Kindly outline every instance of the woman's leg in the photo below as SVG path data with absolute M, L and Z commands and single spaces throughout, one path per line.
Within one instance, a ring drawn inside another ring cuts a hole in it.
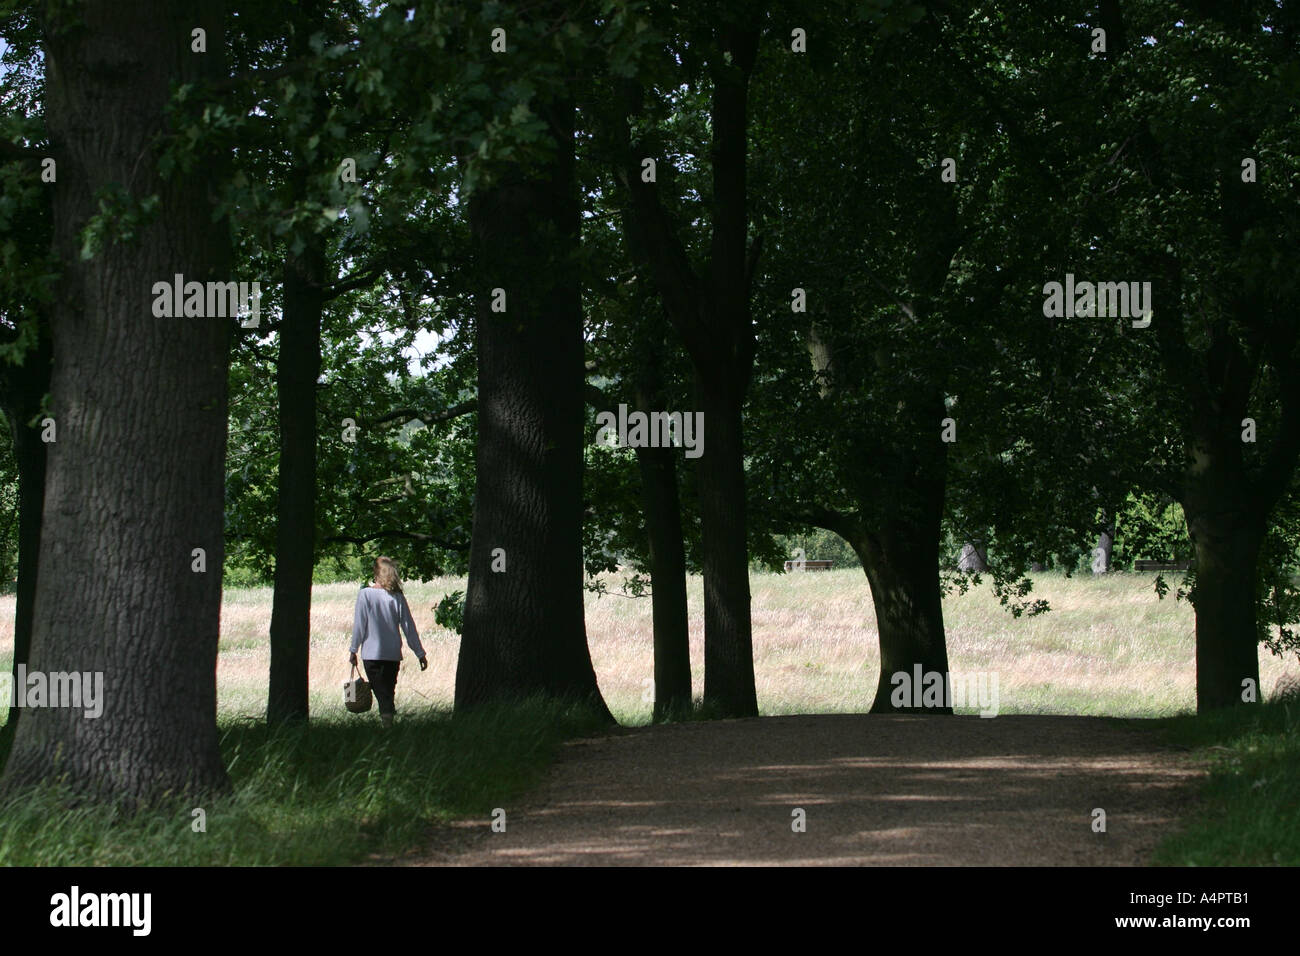
M 371 684 L 381 718 L 387 717 L 390 721 L 395 711 L 395 687 L 399 662 L 395 661 L 363 660 L 367 679 Z

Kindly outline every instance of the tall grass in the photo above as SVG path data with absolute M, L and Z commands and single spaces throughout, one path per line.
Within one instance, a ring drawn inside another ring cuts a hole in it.
M 987 585 L 943 601 L 953 676 L 982 671 L 999 677 L 1000 712 L 1160 717 L 1195 709 L 1194 617 L 1188 603 L 1155 598 L 1151 576 L 1117 573 L 1103 577 L 1037 574 L 1034 595 L 1048 598 L 1054 610 L 1040 617 L 1015 619 L 999 606 Z M 865 712 L 870 707 L 879 671 L 878 637 L 869 588 L 861 569 L 837 569 L 830 572 L 751 575 L 755 675 L 760 711 L 765 714 Z M 586 604 L 588 642 L 601 690 L 616 717 L 626 725 L 648 724 L 652 710 L 653 646 L 651 600 L 588 594 Z M 221 650 L 218 671 L 220 708 L 224 714 L 252 717 L 265 713 L 271 588 L 228 589 L 223 602 Z M 452 701 L 459 636 L 435 626 L 433 608 L 445 593 L 466 587 L 463 577 L 407 584 L 408 599 L 431 661 L 427 672 L 404 666 L 398 685 L 399 713 L 445 710 Z M 310 676 L 313 714 L 343 713 L 340 689 L 349 672 L 346 656 L 357 586 L 346 583 L 314 587 Z M 703 687 L 703 612 L 701 578 L 688 579 L 690 650 L 696 695 Z M 1285 674 L 1300 674 L 1294 659 L 1286 661 L 1261 653 L 1261 689 L 1266 696 Z M 11 626 L 12 612 L 0 598 L 0 627 Z M 9 633 L 0 628 L 0 662 L 8 651 Z M 620 581 L 611 576 L 606 583 L 616 590 Z

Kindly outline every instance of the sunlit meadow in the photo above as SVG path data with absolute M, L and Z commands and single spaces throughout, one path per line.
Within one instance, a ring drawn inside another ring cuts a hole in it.
M 1102 578 L 1036 575 L 1034 595 L 1048 599 L 1053 610 L 1039 617 L 1015 619 L 998 605 L 987 586 L 945 599 L 944 610 L 953 678 L 978 671 L 998 677 L 999 713 L 1047 713 L 1154 717 L 1195 709 L 1193 614 L 1186 602 L 1155 598 L 1150 575 L 1115 573 Z M 751 580 L 755 670 L 760 711 L 765 714 L 861 712 L 869 709 L 878 674 L 879 652 L 869 588 L 859 568 L 820 572 L 754 575 Z M 587 594 L 587 634 L 600 687 L 617 718 L 625 724 L 647 723 L 651 712 L 652 618 L 650 598 Z M 259 718 L 265 709 L 271 588 L 227 589 L 223 603 L 218 674 L 220 709 L 224 718 Z M 398 685 L 398 715 L 452 704 L 458 636 L 435 625 L 433 608 L 444 594 L 465 587 L 464 579 L 446 578 L 405 585 L 431 668 L 422 674 L 408 652 Z M 313 712 L 342 711 L 341 686 L 348 675 L 347 651 L 357 585 L 333 584 L 314 587 L 312 620 L 311 681 Z M 703 608 L 700 578 L 689 579 L 691 653 L 696 697 L 703 689 Z M 1279 659 L 1264 651 L 1260 655 L 1263 692 L 1267 698 L 1285 674 L 1300 680 L 1297 661 Z M 0 666 L 8 667 L 12 655 L 13 596 L 0 599 Z M 619 581 L 611 575 L 607 586 L 616 591 Z

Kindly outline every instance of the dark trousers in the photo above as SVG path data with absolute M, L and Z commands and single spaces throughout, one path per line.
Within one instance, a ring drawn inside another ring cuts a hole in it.
M 384 660 L 363 660 L 364 669 L 378 705 L 378 712 L 382 715 L 395 713 L 395 688 L 400 662 Z

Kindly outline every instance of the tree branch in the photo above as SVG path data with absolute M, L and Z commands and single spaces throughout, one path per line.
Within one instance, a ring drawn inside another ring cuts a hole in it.
M 626 108 L 621 122 L 615 123 L 617 146 L 624 163 L 617 177 L 629 191 L 630 201 L 624 208 L 624 232 L 633 261 L 647 269 L 664 305 L 668 317 L 693 352 L 706 344 L 700 311 L 702 291 L 700 279 L 692 267 L 684 246 L 669 217 L 655 186 L 641 180 L 640 160 L 629 133 L 629 122 L 640 110 L 642 91 L 639 85 L 629 84 L 625 87 Z
M 400 420 L 403 424 L 416 419 L 427 425 L 450 420 L 477 411 L 477 399 L 470 399 L 439 412 L 427 412 L 413 408 L 399 408 L 376 418 L 364 419 L 359 422 L 362 426 L 374 426 Z
M 387 272 L 386 266 L 377 266 L 372 268 L 355 272 L 347 279 L 339 281 L 331 285 L 326 286 L 322 293 L 324 301 L 329 301 L 346 293 L 371 284 Z
M 449 551 L 468 551 L 470 546 L 468 541 L 449 541 L 434 535 L 399 529 L 388 529 L 364 536 L 340 535 L 329 536 L 322 539 L 322 543 L 349 543 L 361 546 L 380 539 L 388 539 L 411 540 L 434 545 Z

